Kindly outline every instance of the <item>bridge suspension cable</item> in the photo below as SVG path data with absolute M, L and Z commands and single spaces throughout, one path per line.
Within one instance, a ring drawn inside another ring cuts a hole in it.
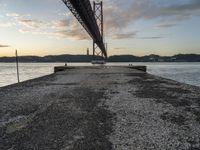
M 79 22 L 88 33 L 93 40 L 93 57 L 96 53 L 96 55 L 100 55 L 100 54 L 106 58 L 107 58 L 107 51 L 105 47 L 103 33 L 103 3 L 101 2 L 94 2 L 93 4 L 93 8 L 92 10 L 92 6 L 89 0 L 62 0 L 69 9 L 73 14 Z M 96 50 L 98 46 L 100 50 L 100 52 L 99 54 Z

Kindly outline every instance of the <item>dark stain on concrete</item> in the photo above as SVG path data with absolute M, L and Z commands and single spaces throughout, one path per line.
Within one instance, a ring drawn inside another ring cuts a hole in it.
M 190 112 L 194 114 L 196 118 L 196 122 L 197 120 L 200 124 L 200 107 L 195 108 L 187 107 L 186 106 L 185 111 L 186 111 Z
M 16 110 L 14 112 L 11 108 L 8 112 L 6 112 L 7 115 L 8 113 L 10 117 L 13 117 L 22 115 L 26 116 L 31 114 L 37 111 L 39 107 L 38 105 L 31 105 L 27 103 L 28 104 L 24 104 L 26 105 L 20 107 Z
M 173 113 L 165 112 L 167 113 L 163 113 L 160 117 L 162 117 L 160 118 L 166 121 L 169 121 L 180 126 L 183 125 L 185 125 L 185 122 L 188 120 L 182 115 L 178 115 Z
M 35 150 L 39 149 L 48 150 L 56 150 L 64 148 L 75 150 L 81 149 L 84 150 L 90 150 L 97 149 L 99 150 L 112 149 L 112 143 L 108 140 L 107 136 L 112 132 L 112 121 L 113 115 L 106 108 L 101 100 L 104 96 L 104 91 L 94 91 L 90 89 L 82 88 L 77 88 L 72 91 L 73 95 L 69 97 L 67 93 L 63 95 L 53 103 L 49 106 L 43 111 L 39 113 L 37 113 L 31 121 L 29 121 L 27 125 L 21 129 L 7 134 L 5 127 L 1 129 L 0 148 L 2 150 L 12 149 L 21 150 Z M 29 110 L 25 110 L 22 112 L 29 112 Z
M 174 112 L 166 112 L 160 115 L 160 118 L 167 123 L 168 122 L 177 125 L 180 129 L 189 131 L 192 130 L 190 125 L 189 125 L 191 117 L 190 119 L 186 112 L 188 112 L 192 113 L 195 117 L 192 119 L 195 119 L 199 124 L 200 122 L 200 103 L 199 94 L 200 92 L 198 87 L 186 85 L 178 82 L 166 79 L 160 77 L 156 77 L 152 75 L 144 73 L 138 74 L 139 73 L 135 74 L 133 73 L 131 74 L 127 74 L 127 76 L 132 77 L 134 78 L 127 83 L 128 84 L 133 84 L 137 86 L 138 90 L 134 91 L 132 94 L 140 98 L 149 98 L 154 100 L 155 102 L 164 104 L 162 105 L 164 106 L 168 106 L 169 104 L 174 107 L 176 111 Z M 187 143 L 190 145 L 188 150 L 199 150 L 199 138 L 198 140 L 193 137 L 189 137 L 191 138 L 188 138 Z M 172 137 L 178 135 L 171 135 Z
M 145 73 L 135 74 L 131 73 L 133 74 L 127 74 L 127 76 L 138 77 L 136 78 L 131 80 L 127 83 L 137 85 L 138 89 L 135 93 L 132 93 L 135 95 L 142 98 L 154 98 L 157 103 L 170 104 L 175 107 L 181 107 L 185 108 L 185 110 L 190 112 L 194 114 L 196 117 L 196 122 L 197 120 L 200 124 L 200 101 L 199 99 L 189 95 L 192 95 L 192 91 L 188 89 L 185 89 L 181 87 L 182 84 L 177 82 L 157 77 L 156 78 L 152 75 Z M 198 93 L 198 89 L 196 91 L 194 86 L 193 93 L 194 91 Z M 193 108 L 192 105 L 198 106 L 194 108 Z M 181 117 L 176 118 L 178 119 L 179 118 L 181 123 Z
M 91 150 L 98 149 L 96 150 L 112 149 L 112 143 L 106 138 L 112 131 L 112 126 L 113 126 L 112 122 L 113 114 L 112 114 L 106 109 L 105 104 L 102 103 L 102 107 L 97 105 L 101 102 L 103 102 L 99 100 L 104 97 L 102 91 L 97 93 L 88 89 L 83 90 L 81 89 L 77 89 L 75 90 L 80 91 L 81 99 L 76 99 L 76 104 L 85 112 L 85 119 L 83 129 L 83 137 L 85 138 L 82 138 L 76 141 L 72 149 L 83 150 Z
M 78 85 L 78 83 L 46 83 L 46 86 L 56 85 L 61 86 L 69 86 Z
M 137 94 L 135 95 L 142 98 L 151 98 L 155 99 L 158 103 L 169 103 L 175 107 L 186 106 L 190 106 L 191 104 L 191 102 L 185 98 L 180 97 L 184 94 L 188 94 L 191 93 L 190 91 L 185 89 L 179 88 L 169 87 L 172 86 L 179 86 L 178 83 L 170 83 L 170 85 L 167 81 L 160 79 L 154 79 L 151 75 L 147 74 L 141 74 L 140 73 L 139 78 L 129 81 L 130 84 L 134 84 L 138 86 L 138 90 L 133 94 Z M 164 86 L 161 84 L 165 84 L 170 86 Z

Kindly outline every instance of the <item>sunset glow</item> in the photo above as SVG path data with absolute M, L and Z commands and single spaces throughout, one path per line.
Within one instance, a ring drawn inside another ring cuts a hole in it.
M 108 51 L 109 55 L 121 54 L 144 55 L 152 54 L 167 55 L 173 55 L 179 53 L 193 53 L 200 54 L 200 28 L 200 0 L 170 0 L 166 1 L 160 0 L 125 0 L 121 1 L 117 0 L 103 0 L 104 4 L 105 28 L 105 37 L 109 47 Z M 86 54 L 86 49 L 88 48 L 92 49 L 92 41 L 90 38 L 61 0 L 0 0 L 0 56 L 13 56 L 16 48 L 18 50 L 20 55 L 36 55 L 41 56 L 48 55 L 71 54 Z

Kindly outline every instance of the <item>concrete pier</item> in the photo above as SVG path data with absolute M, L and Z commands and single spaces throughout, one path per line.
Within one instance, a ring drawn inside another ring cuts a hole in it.
M 149 149 L 154 150 L 195 150 L 200 149 L 200 88 L 180 83 L 148 74 L 130 67 L 76 67 L 50 75 L 18 84 L 0 88 L 0 149 L 3 150 L 63 150 L 106 150 L 111 149 L 122 150 L 126 149 L 131 150 L 145 150 Z

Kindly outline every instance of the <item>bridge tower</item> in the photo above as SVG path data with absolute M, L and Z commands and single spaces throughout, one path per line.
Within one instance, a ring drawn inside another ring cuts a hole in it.
M 101 42 L 102 40 L 105 45 L 104 40 L 104 25 L 103 10 L 103 3 L 102 1 L 98 2 L 94 1 L 93 4 L 93 8 L 94 16 L 96 20 L 101 36 L 101 41 L 95 41 L 93 38 L 93 60 L 95 60 L 95 56 L 102 56 L 103 58 L 103 52 L 99 49 L 98 44 L 98 42 Z
M 92 39 L 93 41 L 93 58 L 95 58 L 95 56 L 102 56 L 105 58 L 107 58 L 107 51 L 105 45 L 104 39 L 103 18 L 103 2 L 93 2 L 93 8 L 90 2 L 90 0 L 62 0 L 79 22 L 82 26 L 88 33 Z

